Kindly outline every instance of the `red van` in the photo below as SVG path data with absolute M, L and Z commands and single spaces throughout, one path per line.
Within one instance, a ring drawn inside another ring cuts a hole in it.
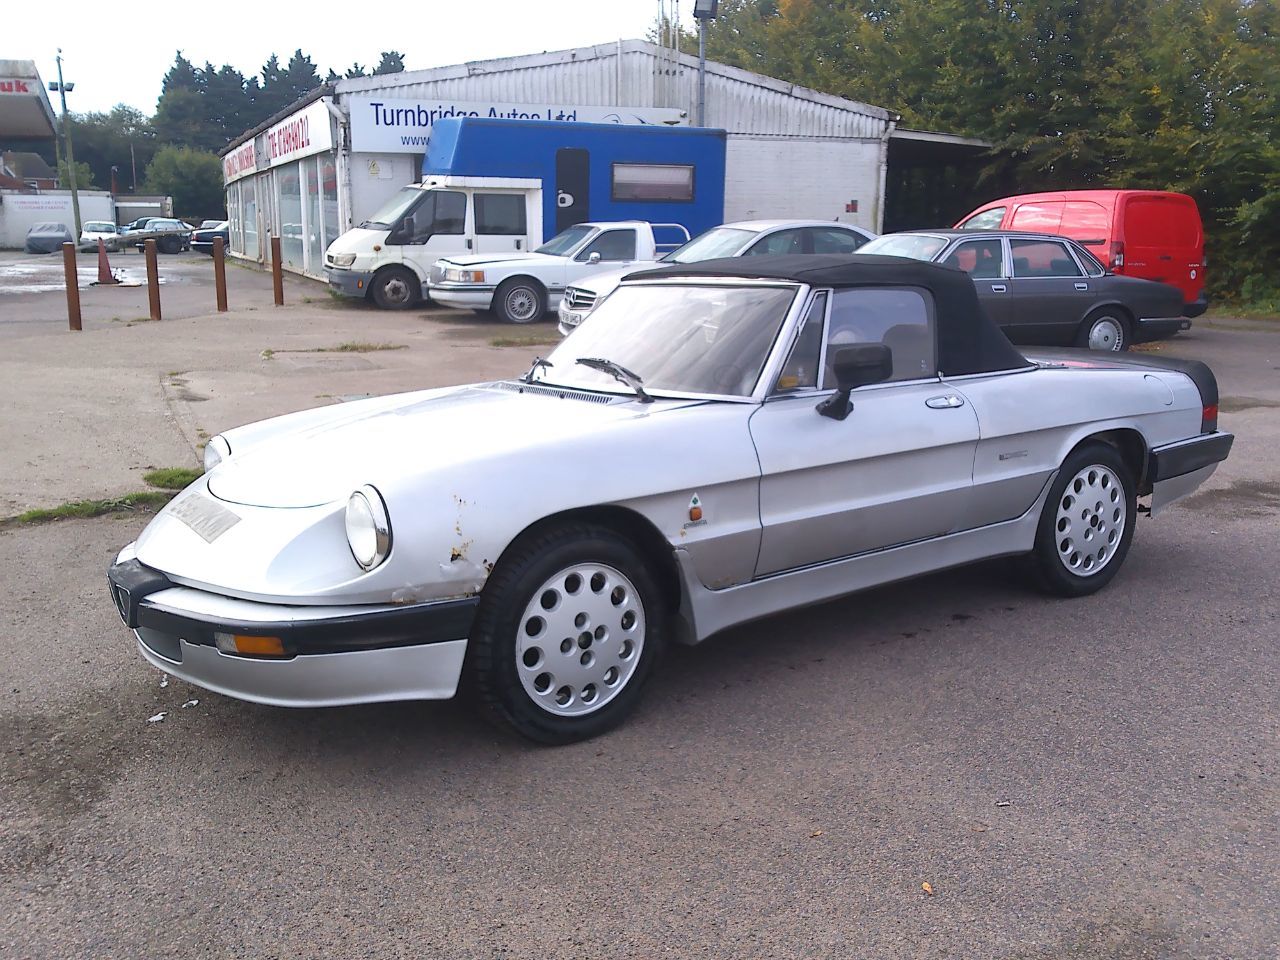
M 1140 190 L 1080 190 L 1019 195 L 991 201 L 960 220 L 955 227 L 965 229 L 1030 231 L 1060 235 L 1078 241 L 1114 273 L 1168 283 L 1183 291 L 1184 316 L 1197 317 L 1207 310 L 1204 279 L 1203 232 L 1201 220 L 1194 198 L 1181 193 Z

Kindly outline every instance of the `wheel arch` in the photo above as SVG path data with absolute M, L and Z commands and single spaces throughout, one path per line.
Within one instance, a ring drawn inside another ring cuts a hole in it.
M 1092 303 L 1081 315 L 1077 326 L 1078 330 L 1083 329 L 1085 324 L 1099 312 L 1110 311 L 1117 313 L 1128 323 L 1131 335 L 1136 321 L 1134 312 L 1118 299 L 1110 299 L 1100 302 Z
M 1067 453 L 1068 457 L 1078 449 L 1089 442 L 1103 442 L 1116 449 L 1133 476 L 1138 495 L 1144 495 L 1151 492 L 1151 485 L 1148 478 L 1149 447 L 1143 434 L 1135 428 L 1117 428 L 1093 433 L 1080 439 Z
M 673 546 L 649 519 L 635 510 L 614 504 L 603 504 L 575 508 L 546 516 L 530 524 L 513 537 L 500 554 L 495 567 L 520 543 L 528 537 L 534 537 L 545 530 L 574 522 L 595 524 L 612 530 L 631 542 L 649 565 L 667 603 L 675 639 L 683 643 L 692 641 L 682 635 L 676 614 L 687 606 L 688 598 L 684 596 L 683 584 Z

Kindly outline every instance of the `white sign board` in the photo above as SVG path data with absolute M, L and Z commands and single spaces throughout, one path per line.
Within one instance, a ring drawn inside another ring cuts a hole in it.
M 331 150 L 334 144 L 330 116 L 325 99 L 320 99 L 268 129 L 265 137 L 268 165 L 273 167 L 311 155 Z
M 348 97 L 352 151 L 379 153 L 424 153 L 432 125 L 437 120 L 452 117 L 475 117 L 625 124 L 680 125 L 687 119 L 685 112 L 677 109 L 603 106 L 576 106 L 560 104 L 528 104 L 401 99 L 388 97 Z

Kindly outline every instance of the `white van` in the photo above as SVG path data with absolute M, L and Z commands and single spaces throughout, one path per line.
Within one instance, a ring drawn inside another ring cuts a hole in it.
M 330 288 L 341 295 L 360 298 L 370 297 L 378 306 L 391 309 L 408 309 L 425 298 L 430 267 L 441 257 L 451 254 L 505 254 L 529 250 L 542 243 L 542 186 L 537 179 L 445 176 L 424 178 L 424 182 L 403 187 L 369 219 L 338 237 L 327 249 L 324 266 Z

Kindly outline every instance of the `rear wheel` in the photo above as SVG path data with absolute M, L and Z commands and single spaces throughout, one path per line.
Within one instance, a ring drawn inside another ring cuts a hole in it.
M 158 251 L 167 254 L 176 254 L 180 252 L 182 247 L 181 241 L 175 237 L 163 237 L 158 240 L 157 247 Z
M 1047 592 L 1063 596 L 1083 596 L 1100 590 L 1116 575 L 1130 548 L 1136 517 L 1136 483 L 1119 452 L 1109 445 L 1095 440 L 1078 447 L 1064 461 L 1043 508 L 1031 557 L 1038 585 Z
M 376 274 L 371 283 L 371 292 L 374 302 L 381 308 L 394 310 L 411 308 L 418 302 L 421 292 L 421 286 L 416 275 L 409 269 L 402 267 L 390 267 Z
M 1130 327 L 1128 318 L 1119 311 L 1112 309 L 1103 309 L 1091 313 L 1082 324 L 1077 339 L 1077 346 L 1084 347 L 1095 350 L 1116 352 L 1128 350 L 1130 343 Z
M 485 586 L 469 645 L 468 668 L 478 699 L 492 717 L 534 741 L 551 744 L 564 744 L 594 737 L 618 725 L 633 709 L 665 646 L 665 601 L 639 551 L 627 540 L 608 528 L 583 523 L 570 525 L 518 541 L 504 557 Z

